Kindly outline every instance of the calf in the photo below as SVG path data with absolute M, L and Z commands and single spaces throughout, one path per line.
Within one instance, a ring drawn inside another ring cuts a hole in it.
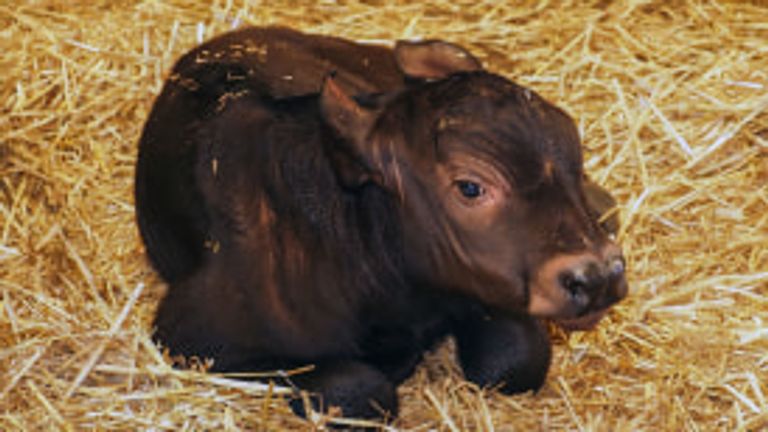
M 547 317 L 575 330 L 591 327 L 627 292 L 622 253 L 598 222 L 599 213 L 613 203 L 608 193 L 584 179 L 579 136 L 569 116 L 534 93 L 486 70 L 465 49 L 442 41 L 400 42 L 392 49 L 276 28 L 251 28 L 224 35 L 191 51 L 179 61 L 154 106 L 141 138 L 136 175 L 136 218 L 152 264 L 170 285 L 155 318 L 155 338 L 173 354 L 213 358 L 213 371 L 238 372 L 284 369 L 312 364 L 312 371 L 292 377 L 288 383 L 316 394 L 315 407 L 339 406 L 346 416 L 371 418 L 397 414 L 396 386 L 410 375 L 425 351 L 450 333 L 456 337 L 458 358 L 467 378 L 481 386 L 496 386 L 508 394 L 540 388 L 550 364 L 550 343 L 541 319 Z

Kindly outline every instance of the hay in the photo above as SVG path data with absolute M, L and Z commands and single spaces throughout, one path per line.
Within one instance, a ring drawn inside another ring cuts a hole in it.
M 354 38 L 384 40 L 416 36 L 444 38 L 467 45 L 494 70 L 535 89 L 576 116 L 585 141 L 587 170 L 618 197 L 623 224 L 620 234 L 630 264 L 631 296 L 592 333 L 556 334 L 556 356 L 547 385 L 537 396 L 507 397 L 476 389 L 462 380 L 446 349 L 435 353 L 402 390 L 402 416 L 394 426 L 407 430 L 756 430 L 768 428 L 768 23 L 768 8 L 763 3 L 658 1 L 566 3 L 542 0 L 516 6 L 494 1 L 439 1 L 430 5 L 356 0 L 245 5 L 238 0 L 200 2 L 19 1 L 0 5 L 0 372 L 0 430 L 150 429 L 261 430 L 308 429 L 308 424 L 293 417 L 271 388 L 171 368 L 148 339 L 151 316 L 163 287 L 145 262 L 133 219 L 132 179 L 138 134 L 166 74 L 177 56 L 200 41 L 238 25 L 274 23 Z

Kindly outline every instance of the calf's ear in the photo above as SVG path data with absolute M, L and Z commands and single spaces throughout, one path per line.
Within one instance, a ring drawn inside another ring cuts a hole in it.
M 615 210 L 617 203 L 612 194 L 585 176 L 582 180 L 582 186 L 589 206 L 593 216 L 599 221 L 601 227 L 609 234 L 616 235 L 620 227 L 620 220 L 618 214 Z
M 320 105 L 322 115 L 325 121 L 344 138 L 353 143 L 364 141 L 374 124 L 378 115 L 377 110 L 362 106 L 342 89 L 332 75 L 325 79 L 322 90 Z
M 419 42 L 407 41 L 398 41 L 394 47 L 395 58 L 399 68 L 406 76 L 419 79 L 432 80 L 445 78 L 455 73 L 482 70 L 482 64 L 464 48 L 451 43 L 439 40 L 428 40 Z
M 331 75 L 324 82 L 320 98 L 321 113 L 325 121 L 342 139 L 333 143 L 332 148 L 328 149 L 335 170 L 341 182 L 345 187 L 354 188 L 371 181 L 381 181 L 381 174 L 377 168 L 377 162 L 371 159 L 374 152 L 368 138 L 371 131 L 379 115 L 379 109 L 368 107 L 364 107 L 342 89 Z

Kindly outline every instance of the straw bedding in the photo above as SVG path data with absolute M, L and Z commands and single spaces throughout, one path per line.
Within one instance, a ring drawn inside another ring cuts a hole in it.
M 172 368 L 149 340 L 151 316 L 164 288 L 145 260 L 133 217 L 132 182 L 137 140 L 150 106 L 175 58 L 198 42 L 239 25 L 281 24 L 350 38 L 389 41 L 399 38 L 439 37 L 466 45 L 492 69 L 537 91 L 575 116 L 584 140 L 587 171 L 616 195 L 623 224 L 620 237 L 628 259 L 631 294 L 594 332 L 565 334 L 553 328 L 556 356 L 547 384 L 539 394 L 505 397 L 463 382 L 447 348 L 439 349 L 401 390 L 402 413 L 394 428 L 417 431 L 433 430 L 765 430 L 768 426 L 768 6 L 764 2 L 628 1 L 556 2 L 437 1 L 430 4 L 357 0 L 308 2 L 179 1 L 10 1 L 0 5 L 0 430 L 180 430 L 308 430 L 313 426 L 292 416 L 275 389 Z

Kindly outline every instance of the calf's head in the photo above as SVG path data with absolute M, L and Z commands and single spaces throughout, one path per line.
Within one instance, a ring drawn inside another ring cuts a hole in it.
M 398 200 L 408 275 L 416 283 L 473 297 L 494 308 L 556 319 L 569 328 L 588 328 L 595 324 L 609 307 L 627 295 L 622 252 L 599 225 L 584 193 L 582 155 L 577 130 L 569 116 L 531 91 L 498 76 L 480 70 L 474 58 L 467 63 L 424 61 L 418 55 L 420 78 L 443 78 L 422 82 L 396 94 L 359 98 L 349 97 L 329 78 L 321 95 L 321 107 L 327 123 L 341 136 L 347 159 L 338 170 L 344 183 L 352 187 L 372 182 L 389 191 Z

